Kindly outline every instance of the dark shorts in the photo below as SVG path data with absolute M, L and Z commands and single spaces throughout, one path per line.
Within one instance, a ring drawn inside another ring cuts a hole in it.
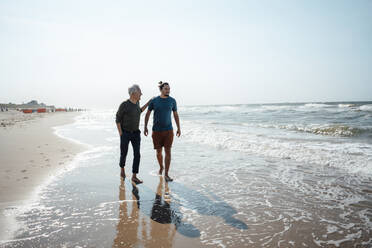
M 152 137 L 153 141 L 154 149 L 159 149 L 163 147 L 166 148 L 171 148 L 172 146 L 174 134 L 172 129 L 167 131 L 153 131 L 152 133 Z

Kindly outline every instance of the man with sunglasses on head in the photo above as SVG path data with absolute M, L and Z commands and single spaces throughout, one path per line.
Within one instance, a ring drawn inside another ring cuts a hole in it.
M 147 136 L 148 134 L 147 124 L 152 110 L 154 110 L 152 133 L 153 144 L 155 149 L 158 162 L 160 167 L 159 171 L 159 175 L 162 175 L 165 163 L 165 180 L 168 182 L 174 180 L 168 175 L 169 171 L 171 159 L 171 149 L 174 135 L 171 117 L 172 111 L 177 126 L 177 130 L 176 134 L 178 138 L 181 134 L 179 118 L 177 111 L 177 104 L 175 99 L 169 96 L 170 92 L 170 88 L 169 83 L 165 82 L 159 82 L 160 96 L 153 98 L 150 103 L 146 114 L 145 119 L 144 135 Z M 164 146 L 165 156 L 163 164 L 163 155 L 162 150 Z

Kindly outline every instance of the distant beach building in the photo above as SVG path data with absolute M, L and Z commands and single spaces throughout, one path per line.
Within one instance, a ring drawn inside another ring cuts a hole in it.
M 31 100 L 31 101 L 27 103 L 17 104 L 12 103 L 4 104 L 0 103 L 0 111 L 2 112 L 7 111 L 9 110 L 7 109 L 20 111 L 24 113 L 35 113 L 60 112 L 69 112 L 82 111 L 86 111 L 86 109 L 68 108 L 57 108 L 53 105 L 47 105 L 44 103 L 40 103 L 39 104 L 37 100 Z
M 0 109 L 1 107 L 2 111 L 6 111 L 9 109 L 13 110 L 17 110 L 29 113 L 36 112 L 42 113 L 47 112 L 54 112 L 55 110 L 55 106 L 51 105 L 49 105 L 49 106 L 43 103 L 37 103 L 39 102 L 35 100 L 31 100 L 31 101 L 27 103 L 17 104 L 12 103 L 4 104 L 0 104 Z

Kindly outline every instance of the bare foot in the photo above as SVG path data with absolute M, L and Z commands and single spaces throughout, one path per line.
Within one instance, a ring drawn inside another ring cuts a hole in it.
M 120 176 L 124 179 L 126 177 L 124 169 L 121 169 L 121 171 Z
M 163 169 L 163 167 L 160 167 L 158 174 L 161 175 L 162 175 Z
M 140 184 L 144 182 L 143 181 L 136 177 L 132 177 L 132 181 L 136 184 Z

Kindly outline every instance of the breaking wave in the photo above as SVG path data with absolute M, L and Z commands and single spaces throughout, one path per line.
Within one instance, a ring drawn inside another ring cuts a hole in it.
M 366 104 L 368 105 L 363 105 L 359 107 L 359 110 L 364 111 L 371 111 L 372 113 L 372 104 Z
M 367 127 L 363 128 L 359 127 L 353 127 L 345 125 L 309 125 L 305 126 L 292 124 L 282 125 L 269 125 L 261 124 L 260 127 L 269 128 L 276 128 L 289 130 L 293 131 L 310 133 L 320 135 L 325 135 L 339 137 L 352 137 L 364 135 L 368 135 L 368 134 L 372 135 L 372 127 Z
M 219 149 L 226 149 L 234 151 L 246 152 L 246 153 L 270 157 L 285 159 L 291 159 L 300 162 L 336 167 L 355 173 L 361 172 L 370 174 L 372 171 L 372 146 L 367 144 L 355 143 L 335 143 L 320 141 L 316 142 L 312 141 L 305 142 L 294 139 L 284 139 L 271 137 L 244 132 L 232 132 L 218 127 L 208 126 L 194 122 L 186 122 L 185 127 L 184 135 L 190 142 L 213 146 Z

